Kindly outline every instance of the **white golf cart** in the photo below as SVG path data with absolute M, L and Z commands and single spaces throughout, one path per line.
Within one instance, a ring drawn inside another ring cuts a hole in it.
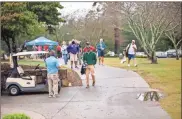
M 24 72 L 23 68 L 20 66 L 18 66 L 17 60 L 13 60 L 13 63 L 14 67 L 10 75 L 7 79 L 6 82 L 6 90 L 8 90 L 9 94 L 13 96 L 18 95 L 22 92 L 48 92 L 48 84 L 46 79 L 42 78 L 40 78 L 42 74 L 42 73 L 39 73 L 39 75 L 29 75 L 29 74 Z M 41 51 L 32 51 L 30 52 L 20 52 L 16 54 L 12 55 L 12 58 L 14 58 L 18 56 L 32 55 L 45 54 L 49 52 Z M 38 69 L 39 69 L 39 72 L 41 72 L 42 68 L 41 70 L 39 67 L 40 64 L 38 64 L 34 70 L 34 71 Z M 58 90 L 60 93 L 61 85 L 61 81 L 59 81 Z M 39 80 L 38 78 L 39 76 Z

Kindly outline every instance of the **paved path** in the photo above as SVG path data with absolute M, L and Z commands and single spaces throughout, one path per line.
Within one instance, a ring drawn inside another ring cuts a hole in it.
M 46 94 L 31 94 L 22 95 L 14 97 L 8 96 L 2 96 L 1 101 L 2 113 L 6 111 L 8 107 L 20 110 L 32 111 L 32 112 L 41 114 L 43 116 L 47 119 L 170 119 L 169 115 L 161 108 L 158 102 L 143 102 L 136 99 L 138 93 L 147 91 L 150 89 L 148 84 L 137 74 L 135 72 L 123 70 L 123 69 L 109 67 L 107 66 L 96 66 L 96 86 L 88 89 L 85 88 L 85 80 L 83 80 L 84 86 L 80 87 L 74 87 L 62 88 L 59 98 L 48 98 Z M 40 117 L 35 119 L 41 119 Z M 90 85 L 92 82 L 90 80 Z

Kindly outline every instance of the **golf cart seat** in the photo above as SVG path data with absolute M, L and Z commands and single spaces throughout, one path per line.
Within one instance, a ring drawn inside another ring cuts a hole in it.
M 21 78 L 27 80 L 35 80 L 36 83 L 36 76 L 31 76 L 27 74 L 26 75 L 22 67 L 20 65 L 18 68 L 17 66 L 18 73 L 19 73 Z

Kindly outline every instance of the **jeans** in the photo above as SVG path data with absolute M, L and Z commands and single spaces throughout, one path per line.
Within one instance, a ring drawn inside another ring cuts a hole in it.
M 66 65 L 68 61 L 68 55 L 67 54 L 63 54 L 63 58 Z

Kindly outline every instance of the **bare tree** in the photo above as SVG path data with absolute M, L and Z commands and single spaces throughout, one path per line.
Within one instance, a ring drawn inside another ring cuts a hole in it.
M 121 7 L 122 11 L 119 12 L 124 13 L 128 22 L 128 24 L 131 30 L 136 37 L 140 44 L 143 48 L 151 60 L 151 63 L 157 63 L 157 60 L 155 52 L 156 50 L 156 45 L 160 39 L 164 34 L 166 30 L 170 28 L 169 26 L 172 24 L 173 20 L 171 19 L 169 14 L 173 14 L 175 9 L 172 7 L 174 3 L 164 2 L 125 2 Z
M 174 3 L 173 6 L 170 6 L 174 9 L 170 9 L 173 11 L 170 11 L 174 13 L 172 14 L 170 14 L 172 21 L 173 21 L 170 25 L 168 30 L 166 30 L 165 35 L 166 36 L 168 37 L 173 44 L 174 47 L 176 51 L 176 59 L 179 60 L 179 56 L 178 49 L 181 45 L 182 38 L 181 33 L 182 33 L 181 28 L 181 13 L 182 15 L 181 10 L 181 6 L 182 4 Z

